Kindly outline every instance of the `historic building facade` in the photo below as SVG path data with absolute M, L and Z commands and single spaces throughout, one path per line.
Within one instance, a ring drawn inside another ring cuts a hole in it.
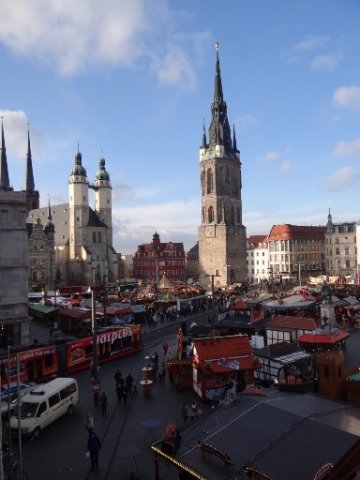
M 247 256 L 248 274 L 248 278 L 250 283 L 259 283 L 264 280 L 269 280 L 269 259 L 267 239 L 267 235 L 251 235 L 247 240 Z
M 165 275 L 170 280 L 175 280 L 184 281 L 186 276 L 185 255 L 184 246 L 182 242 L 161 242 L 159 234 L 155 232 L 151 243 L 139 245 L 137 250 L 133 257 L 133 276 L 138 280 L 146 281 L 150 284 L 158 283 L 161 277 Z
M 209 130 L 209 141 L 207 142 L 204 126 L 202 144 L 200 150 L 201 213 L 201 224 L 198 230 L 199 246 L 199 274 L 200 282 L 204 285 L 209 285 L 213 279 L 216 284 L 228 285 L 247 280 L 246 245 L 246 230 L 242 222 L 242 209 L 241 190 L 242 186 L 240 154 L 236 144 L 235 129 L 232 136 L 227 115 L 227 106 L 223 96 L 220 68 L 219 54 L 217 49 L 216 56 L 215 81 L 214 97 L 211 107 L 212 118 Z
M 70 173 L 68 185 L 69 199 L 68 203 L 30 210 L 28 222 L 34 225 L 41 223 L 46 225 L 45 230 L 49 231 L 49 221 L 54 229 L 54 259 L 51 269 L 52 275 L 47 286 L 52 289 L 55 284 L 90 285 L 116 281 L 118 277 L 118 263 L 117 254 L 113 247 L 112 224 L 112 201 L 110 177 L 105 167 L 105 158 L 100 158 L 99 163 L 99 169 L 96 175 L 94 183 L 90 184 L 87 178 L 86 170 L 82 164 L 82 156 L 79 150 L 75 156 L 75 161 Z M 89 206 L 89 190 L 93 190 L 95 198 L 95 210 Z
M 332 223 L 332 216 L 329 209 L 328 219 L 325 232 L 326 264 L 326 271 L 329 276 L 337 276 L 335 277 L 345 276 L 347 281 L 357 281 L 358 277 L 357 244 L 357 222 Z
M 267 239 L 269 254 L 269 265 L 270 273 L 276 278 L 287 278 L 300 279 L 325 273 L 325 233 L 326 227 L 320 226 L 298 226 L 287 224 L 281 225 L 274 225 L 271 229 Z

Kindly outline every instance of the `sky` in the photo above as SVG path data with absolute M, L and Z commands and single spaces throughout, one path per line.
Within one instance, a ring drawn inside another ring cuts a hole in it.
M 113 189 L 114 248 L 121 253 L 134 253 L 139 244 L 151 242 L 154 233 L 158 232 L 162 241 L 184 242 L 186 251 L 196 243 L 201 211 L 199 155 L 203 123 L 209 128 L 214 87 L 215 43 L 219 41 L 222 81 L 230 125 L 234 124 L 242 165 L 243 222 L 249 235 L 269 234 L 272 225 L 287 223 L 295 225 L 325 225 L 329 208 L 334 222 L 357 221 L 360 217 L 360 2 L 356 0 L 224 0 L 75 0 L 0 0 L 0 111 L 4 124 L 10 182 L 15 191 L 24 188 L 28 124 L 30 131 L 35 186 L 40 192 L 41 206 L 68 202 L 68 178 L 79 146 L 89 181 L 94 182 L 101 155 L 105 158 Z

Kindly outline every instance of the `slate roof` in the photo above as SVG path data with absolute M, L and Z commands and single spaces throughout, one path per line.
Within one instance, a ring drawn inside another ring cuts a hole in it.
M 276 394 L 279 396 L 262 399 L 256 398 L 242 398 L 240 405 L 231 409 L 216 411 L 216 420 L 213 413 L 209 415 L 207 428 L 201 423 L 201 432 L 191 431 L 191 439 L 189 443 L 185 437 L 176 458 L 208 480 L 231 480 L 247 478 L 244 472 L 245 465 L 263 472 L 271 478 L 277 480 L 313 480 L 314 474 L 327 462 L 337 463 L 352 447 L 359 443 L 360 411 L 341 402 L 336 402 L 319 396 L 308 394 Z M 196 437 L 208 443 L 230 456 L 232 463 L 227 465 L 213 454 L 202 452 L 195 442 Z
M 69 241 L 69 203 L 62 203 L 64 204 L 52 205 L 51 208 L 52 222 L 55 226 L 55 243 L 58 245 L 67 245 Z M 48 207 L 42 207 L 42 208 L 31 210 L 27 219 L 27 223 L 35 223 L 38 217 L 40 218 L 43 224 L 46 225 L 49 212 Z M 99 227 L 108 228 L 98 217 L 93 209 L 89 206 L 89 217 L 87 226 L 92 227 Z

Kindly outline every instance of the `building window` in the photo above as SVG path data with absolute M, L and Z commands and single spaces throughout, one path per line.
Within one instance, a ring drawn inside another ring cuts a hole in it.
M 208 223 L 210 223 L 214 222 L 214 210 L 212 206 L 211 205 L 208 209 Z

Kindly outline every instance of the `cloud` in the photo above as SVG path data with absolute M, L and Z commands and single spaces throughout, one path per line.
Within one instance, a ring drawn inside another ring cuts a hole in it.
M 184 89 L 192 90 L 196 87 L 196 77 L 192 67 L 183 48 L 177 45 L 169 44 L 167 46 L 165 55 L 161 56 L 154 56 L 151 66 L 152 69 L 155 73 L 160 83 L 166 86 L 170 86 L 183 85 Z
M 26 158 L 27 146 L 27 127 L 28 121 L 26 113 L 21 110 L 17 111 L 5 110 L 0 110 L 0 116 L 3 117 L 3 121 L 5 137 L 5 141 L 8 157 L 12 155 L 19 157 Z
M 31 0 L 14 0 L 0 3 L 0 42 L 16 54 L 40 61 L 55 69 L 62 75 L 73 75 L 92 67 L 105 66 L 135 67 L 140 58 L 147 60 L 150 67 L 155 72 L 160 83 L 170 86 L 179 86 L 192 89 L 196 83 L 194 70 L 188 59 L 186 52 L 178 43 L 191 41 L 197 52 L 202 49 L 203 39 L 206 34 L 194 33 L 182 38 L 176 35 L 177 13 L 169 10 L 166 0 L 151 3 L 147 0 L 75 0 Z M 166 35 L 165 42 L 160 42 L 159 30 Z
M 258 157 L 258 161 L 263 163 L 264 162 L 272 162 L 277 161 L 280 159 L 280 155 L 279 153 L 274 151 L 270 151 Z
M 320 48 L 324 46 L 329 43 L 330 39 L 328 36 L 317 36 L 313 34 L 310 34 L 306 36 L 301 40 L 295 44 L 294 43 L 293 49 L 300 52 L 307 51 L 312 51 Z
M 360 172 L 356 172 L 350 167 L 344 167 L 325 179 L 321 186 L 325 190 L 332 192 L 337 193 L 344 190 L 349 188 L 359 183 L 360 181 Z
M 137 245 L 150 242 L 154 233 L 158 231 L 162 241 L 183 241 L 186 249 L 190 248 L 197 242 L 197 229 L 200 223 L 200 206 L 198 197 L 186 201 L 182 200 L 165 202 L 166 200 L 159 202 L 145 205 L 143 204 L 113 208 L 114 240 L 115 249 L 123 253 L 136 251 Z
M 339 88 L 334 92 L 333 97 L 333 102 L 336 106 L 344 108 L 349 109 L 355 110 L 360 109 L 360 86 L 344 86 Z
M 360 139 L 358 139 L 351 141 L 347 142 L 345 141 L 341 141 L 337 143 L 334 150 L 334 154 L 337 156 L 360 156 Z
M 281 163 L 280 170 L 281 172 L 285 173 L 289 171 L 293 168 L 293 163 L 289 161 L 284 161 Z
M 316 57 L 311 61 L 310 65 L 313 70 L 318 71 L 334 71 L 337 67 L 342 57 L 340 54 L 326 54 L 324 55 L 320 55 Z
M 237 130 L 242 131 L 246 130 L 249 126 L 255 125 L 259 122 L 257 116 L 251 113 L 248 113 L 236 118 L 235 122 L 235 126 Z

